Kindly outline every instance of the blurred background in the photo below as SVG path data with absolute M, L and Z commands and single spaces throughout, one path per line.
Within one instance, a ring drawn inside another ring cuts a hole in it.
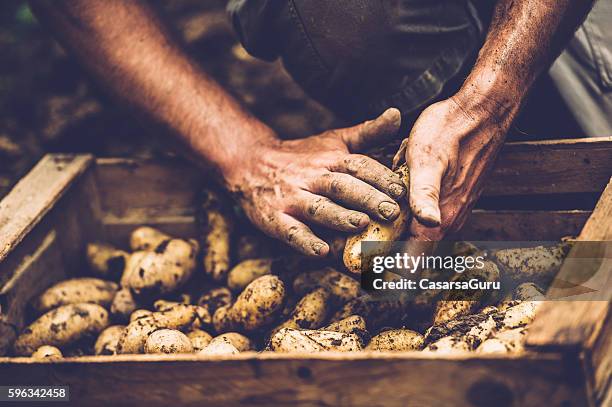
M 145 157 L 171 154 L 172 149 L 166 148 L 164 139 L 156 137 L 121 106 L 108 99 L 103 90 L 98 88 L 52 38 L 51 34 L 38 24 L 25 1 L 12 0 L 0 2 L 0 124 L 0 198 L 47 152 L 90 152 L 100 156 L 132 156 Z M 226 0 L 154 0 L 153 4 L 184 41 L 191 53 L 204 69 L 240 100 L 257 116 L 286 138 L 300 137 L 343 125 L 333 114 L 307 97 L 285 72 L 280 62 L 268 63 L 250 57 L 238 43 L 225 12 Z M 544 77 L 533 92 L 522 116 L 513 128 L 511 138 L 515 140 L 580 137 L 581 133 L 565 109 L 550 82 Z

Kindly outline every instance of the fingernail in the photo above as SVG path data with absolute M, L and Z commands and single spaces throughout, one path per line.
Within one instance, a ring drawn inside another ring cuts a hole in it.
M 378 207 L 379 213 L 386 219 L 390 219 L 399 209 L 398 205 L 394 203 L 388 202 L 382 202 Z
M 394 183 L 392 184 L 391 184 L 389 188 L 393 198 L 399 198 L 404 195 L 405 191 L 405 187 L 399 184 Z
M 311 245 L 312 249 L 316 255 L 321 255 L 327 245 L 323 243 L 318 242 Z
M 349 217 L 349 222 L 354 226 L 358 227 L 362 226 L 367 223 L 367 219 L 365 215 L 354 214 Z
M 426 226 L 437 226 L 441 223 L 439 211 L 432 207 L 427 206 L 422 208 L 418 216 L 422 222 L 426 224 Z

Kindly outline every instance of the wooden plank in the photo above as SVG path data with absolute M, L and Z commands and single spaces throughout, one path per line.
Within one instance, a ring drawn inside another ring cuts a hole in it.
M 564 236 L 577 236 L 591 213 L 590 211 L 575 210 L 571 211 L 537 211 L 505 210 L 501 211 L 485 210 L 474 210 L 464 226 L 458 234 L 457 239 L 474 240 L 503 240 L 510 241 L 533 240 L 549 241 L 558 240 Z
M 93 163 L 92 155 L 78 155 L 48 154 L 22 179 L 0 203 L 0 262 L 4 260 L 8 254 L 46 214 L 61 197 L 72 183 Z
M 230 357 L 214 357 L 204 358 L 193 355 L 164 356 L 148 355 L 73 358 L 52 363 L 33 363 L 28 359 L 0 359 L 0 369 L 6 378 L 5 384 L 39 383 L 71 385 L 71 404 L 93 406 L 114 405 L 140 405 L 153 406 L 182 405 L 190 406 L 209 405 L 324 405 L 379 405 L 384 401 L 385 406 L 428 405 L 477 406 L 546 405 L 584 406 L 586 400 L 584 383 L 578 364 L 578 359 L 554 354 L 543 355 L 525 354 L 520 357 L 480 357 L 468 354 L 452 357 L 442 357 L 411 352 L 390 354 L 364 352 L 345 354 L 292 355 L 269 353 L 257 354 L 250 352 Z
M 610 179 L 612 164 L 612 137 L 592 138 L 512 143 L 507 143 L 501 151 L 490 178 L 485 185 L 485 195 L 492 196 L 523 194 L 595 192 L 602 191 Z
M 180 160 L 146 160 L 109 158 L 96 160 L 95 176 L 100 200 L 101 211 L 116 217 L 124 217 L 135 211 L 146 211 L 147 215 L 154 218 L 158 215 L 168 216 L 192 214 L 197 195 L 204 182 L 202 174 L 187 162 Z
M 547 301 L 541 307 L 535 320 L 531 326 L 526 341 L 528 346 L 544 348 L 568 348 L 577 347 L 582 348 L 590 346 L 596 339 L 604 323 L 610 314 L 610 297 L 605 301 L 587 301 L 583 300 Z M 611 180 L 579 237 L 579 241 L 612 241 L 612 180 Z M 564 281 L 572 281 L 575 271 L 570 262 L 566 261 L 559 272 L 557 279 Z M 554 298 L 564 298 L 567 290 L 572 288 L 553 287 L 549 289 L 548 295 Z M 610 259 L 605 258 L 601 272 L 610 273 L 610 269 L 603 268 L 610 263 Z M 575 251 L 579 246 L 573 248 L 568 257 L 575 255 Z

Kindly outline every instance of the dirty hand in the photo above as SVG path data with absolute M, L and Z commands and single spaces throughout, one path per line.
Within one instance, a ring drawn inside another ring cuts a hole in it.
M 227 187 L 238 199 L 250 220 L 265 233 L 282 240 L 304 254 L 324 257 L 329 251 L 329 245 L 314 234 L 307 224 L 318 225 L 345 232 L 355 232 L 364 228 L 369 222 L 369 216 L 382 220 L 393 220 L 399 215 L 399 206 L 395 201 L 403 197 L 406 191 L 399 177 L 385 166 L 366 156 L 353 153 L 369 146 L 380 143 L 396 135 L 402 119 L 398 109 L 389 109 L 376 119 L 348 128 L 331 130 L 304 139 L 283 141 L 275 138 L 268 138 L 245 151 L 242 162 L 223 174 Z
M 422 112 L 412 129 L 409 137 L 402 145 L 405 150 L 405 156 L 410 172 L 410 182 L 409 201 L 413 217 L 410 230 L 413 240 L 441 240 L 445 236 L 460 229 L 465 221 L 480 193 L 486 172 L 491 166 L 518 108 L 515 104 L 505 105 L 477 93 L 469 95 L 460 92 L 449 99 L 433 104 Z

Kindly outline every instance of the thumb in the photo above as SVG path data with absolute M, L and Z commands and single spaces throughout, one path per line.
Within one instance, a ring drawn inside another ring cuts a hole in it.
M 388 140 L 397 135 L 401 124 L 401 112 L 396 108 L 389 108 L 375 119 L 367 121 L 358 125 L 344 129 L 342 133 L 342 139 L 347 145 L 350 152 L 358 152 L 378 144 L 378 145 Z
M 414 217 L 421 223 L 426 226 L 432 227 L 439 226 L 441 222 L 441 215 L 439 205 L 439 201 L 441 181 L 447 166 L 441 161 L 437 160 L 427 161 L 428 162 L 421 161 L 409 166 L 410 170 L 410 191 L 409 200 L 411 210 Z

